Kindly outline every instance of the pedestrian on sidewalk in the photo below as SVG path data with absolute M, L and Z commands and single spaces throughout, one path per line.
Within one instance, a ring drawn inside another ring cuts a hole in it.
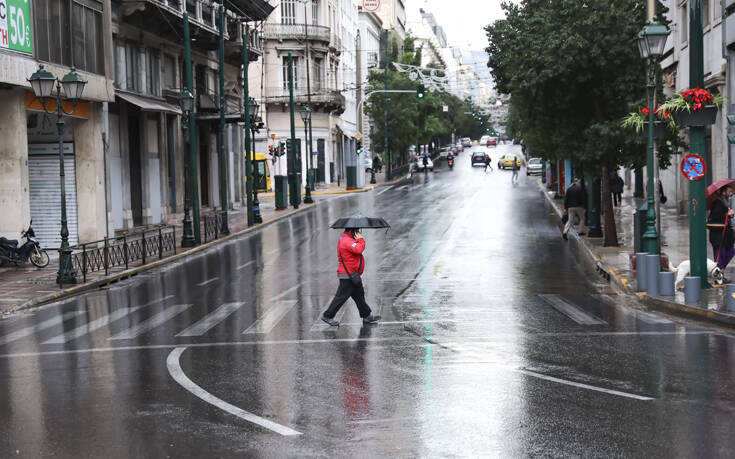
M 333 319 L 350 296 L 355 302 L 364 324 L 370 324 L 380 321 L 380 315 L 371 315 L 371 309 L 365 301 L 365 294 L 361 276 L 365 267 L 364 258 L 362 254 L 365 249 L 366 244 L 359 228 L 346 228 L 337 245 L 338 263 L 338 271 L 339 285 L 336 293 L 329 307 L 322 315 L 322 320 L 332 326 L 339 326 L 339 322 Z
M 579 178 L 575 178 L 572 184 L 566 191 L 564 199 L 564 210 L 568 215 L 568 220 L 563 230 L 563 238 L 567 241 L 567 233 L 574 225 L 577 230 L 579 235 L 586 235 L 585 213 L 586 214 L 587 197 Z M 579 222 L 579 228 L 576 228 L 576 222 Z
M 615 171 L 610 184 L 614 200 L 614 207 L 620 207 L 622 200 L 622 194 L 624 186 L 624 181 L 619 175 L 617 171 Z
M 382 169 L 382 163 L 380 157 L 376 154 L 373 159 L 373 169 L 376 173 L 380 173 Z
M 708 219 L 707 225 L 710 232 L 709 239 L 713 249 L 713 255 L 719 269 L 724 272 L 725 269 L 735 255 L 735 236 L 732 226 L 732 220 L 735 213 L 729 206 L 730 200 L 733 195 L 733 190 L 731 186 L 725 186 L 718 191 L 719 195 L 712 204 Z M 724 282 L 729 282 L 726 278 Z
M 517 183 L 520 166 L 519 163 L 520 160 L 518 158 L 514 158 L 512 162 L 512 183 Z

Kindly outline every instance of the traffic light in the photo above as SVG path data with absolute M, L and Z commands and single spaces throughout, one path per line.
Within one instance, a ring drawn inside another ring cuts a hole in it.
M 728 124 L 731 126 L 735 126 L 735 115 L 729 115 L 727 116 Z M 731 133 L 730 132 L 727 136 L 730 144 L 735 144 L 735 134 Z
M 362 142 L 358 140 L 356 144 L 356 153 L 358 156 L 362 154 L 363 150 L 362 146 Z
M 425 95 L 425 88 L 423 84 L 419 84 L 417 88 L 417 90 L 416 94 L 418 99 L 423 99 Z

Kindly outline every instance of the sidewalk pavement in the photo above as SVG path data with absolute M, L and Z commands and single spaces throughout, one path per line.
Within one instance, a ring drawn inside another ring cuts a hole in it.
M 702 299 L 696 303 L 685 303 L 683 290 L 678 289 L 673 297 L 661 296 L 651 296 L 644 292 L 636 292 L 635 272 L 632 267 L 631 256 L 634 252 L 634 215 L 636 208 L 645 200 L 632 197 L 628 191 L 623 197 L 621 206 L 615 209 L 619 247 L 603 247 L 603 239 L 577 235 L 571 230 L 568 237 L 571 244 L 579 247 L 580 261 L 613 283 L 624 293 L 637 295 L 643 304 L 654 309 L 728 325 L 735 325 L 735 313 L 725 310 L 724 285 L 702 290 Z M 671 267 L 676 267 L 680 263 L 689 258 L 689 218 L 685 215 L 677 215 L 676 209 L 661 207 L 661 253 L 667 256 Z M 561 219 L 563 200 L 553 198 L 554 192 L 550 192 L 538 181 L 543 193 Z M 735 278 L 735 270 L 732 265 L 726 269 L 725 278 Z M 712 258 L 712 247 L 707 244 L 707 257 Z
M 369 191 L 378 186 L 395 183 L 403 178 L 387 183 L 384 174 L 376 174 L 377 184 L 367 184 L 365 188 L 347 191 L 345 187 L 318 187 L 314 194 L 315 204 L 301 204 L 297 210 L 290 206 L 283 210 L 275 210 L 275 198 L 273 193 L 259 194 L 260 206 L 263 223 L 248 228 L 245 208 L 228 211 L 228 225 L 230 235 L 211 240 L 196 247 L 185 249 L 181 247 L 182 227 L 180 222 L 175 223 L 176 248 L 163 253 L 163 257 L 159 259 L 158 255 L 149 257 L 149 262 L 143 265 L 140 260 L 130 263 L 128 270 L 123 266 L 110 269 L 106 276 L 104 270 L 87 273 L 87 283 L 79 273 L 76 285 L 59 287 L 55 282 L 58 269 L 58 252 L 48 251 L 51 259 L 48 267 L 37 269 L 29 263 L 16 266 L 12 264 L 3 264 L 0 268 L 0 314 L 44 304 L 116 282 L 157 266 L 177 260 L 219 243 L 257 229 L 313 207 L 321 200 L 330 199 L 331 195 Z M 203 209 L 202 216 L 206 213 Z

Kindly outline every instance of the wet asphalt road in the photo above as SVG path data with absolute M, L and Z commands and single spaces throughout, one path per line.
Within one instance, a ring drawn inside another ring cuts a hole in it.
M 420 174 L 415 183 L 326 200 L 313 209 L 185 261 L 71 300 L 0 321 L 0 457 L 164 458 L 285 457 L 595 457 L 624 456 L 691 457 L 732 456 L 735 426 L 735 342 L 732 334 L 633 309 L 579 271 L 535 182 L 522 171 L 518 186 L 511 185 L 511 171 L 487 173 L 469 165 L 469 152 L 463 152 L 450 172 L 442 163 L 434 173 Z M 365 286 L 369 305 L 385 319 L 379 326 L 362 326 L 352 300 L 344 306 L 339 329 L 330 329 L 318 319 L 337 287 L 335 247 L 340 233 L 327 227 L 336 218 L 359 211 L 384 217 L 394 226 L 390 231 L 367 231 Z M 494 164 L 502 153 L 519 151 L 517 146 L 503 145 L 491 150 Z

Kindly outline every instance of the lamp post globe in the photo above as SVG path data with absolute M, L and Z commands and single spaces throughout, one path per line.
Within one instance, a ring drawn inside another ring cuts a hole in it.
M 182 111 L 184 115 L 184 117 L 188 119 L 188 117 L 193 110 L 194 97 L 192 93 L 190 92 L 188 88 L 184 88 L 181 92 L 178 97 L 179 104 Z
M 76 71 L 73 66 L 69 72 L 60 81 L 67 99 L 74 101 L 81 99 L 82 94 L 87 81 L 82 78 Z
M 43 65 L 39 65 L 39 69 L 31 75 L 31 76 L 28 80 L 33 90 L 34 94 L 37 98 L 46 98 L 51 97 L 54 85 L 57 80 L 55 76 L 46 70 Z

